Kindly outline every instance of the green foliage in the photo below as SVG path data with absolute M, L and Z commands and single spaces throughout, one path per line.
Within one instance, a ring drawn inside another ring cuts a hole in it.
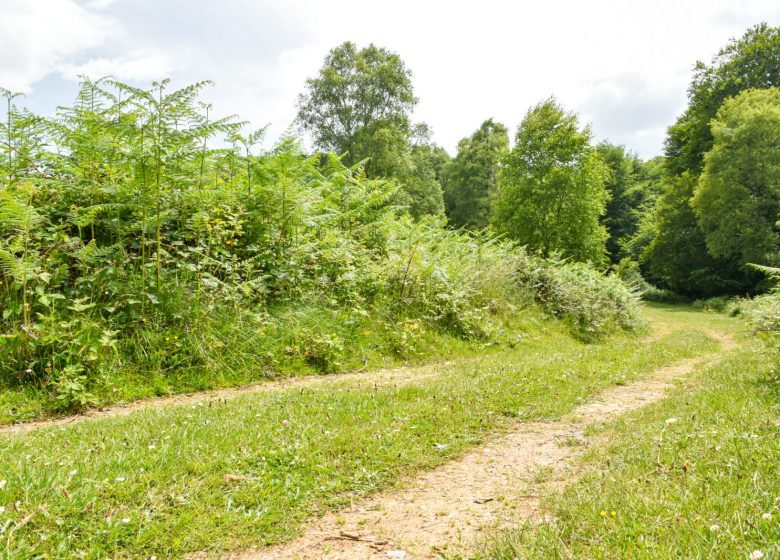
M 704 155 L 713 147 L 713 137 L 710 124 L 725 100 L 751 88 L 766 88 L 780 85 L 780 29 L 763 23 L 750 28 L 739 40 L 732 40 L 717 54 L 709 65 L 699 61 L 696 65 L 693 79 L 689 88 L 689 106 L 685 112 L 670 129 L 666 144 L 667 163 L 672 174 L 679 175 L 688 172 L 698 175 L 704 167 Z
M 316 145 L 324 151 L 345 155 L 345 164 L 352 165 L 367 157 L 372 157 L 376 160 L 369 169 L 381 175 L 392 175 L 389 164 L 383 161 L 384 153 L 397 153 L 392 144 L 404 142 L 410 132 L 411 125 L 409 116 L 417 101 L 414 95 L 410 72 L 398 55 L 373 45 L 359 50 L 352 42 L 346 42 L 329 52 L 317 77 L 307 80 L 307 92 L 300 97 L 298 119 L 301 125 L 313 134 Z M 379 150 L 378 146 L 390 149 Z
M 714 258 L 708 253 L 704 236 L 690 203 L 698 179 L 687 173 L 679 177 L 666 177 L 664 190 L 645 226 L 649 241 L 642 250 L 641 260 L 651 279 L 666 288 L 689 297 L 703 296 L 708 297 L 725 293 L 738 293 L 748 288 L 750 284 L 747 275 L 734 260 Z
M 647 281 L 642 275 L 639 263 L 633 260 L 628 256 L 612 267 L 613 273 L 625 283 L 628 288 L 634 292 L 639 294 L 643 300 L 661 303 L 683 303 L 689 300 L 668 290 L 656 287 Z
M 317 77 L 307 80 L 307 91 L 299 99 L 298 123 L 314 137 L 315 145 L 323 151 L 339 154 L 347 166 L 361 165 L 369 177 L 393 178 L 400 183 L 394 203 L 406 208 L 412 216 L 437 215 L 443 213 L 443 196 L 438 170 L 441 154 L 432 147 L 427 150 L 418 150 L 411 144 L 414 136 L 430 136 L 427 125 L 412 126 L 410 114 L 417 102 L 414 96 L 410 72 L 397 54 L 372 45 L 359 50 L 353 43 L 346 42 L 330 51 Z
M 780 247 L 780 231 L 776 224 L 780 211 L 780 150 L 776 140 L 780 135 L 780 88 L 771 88 L 762 90 L 747 90 L 724 102 L 711 126 L 714 139 L 712 149 L 705 155 L 705 166 L 692 201 L 709 252 L 716 257 L 737 259 L 743 266 L 749 263 L 770 263 L 777 260 L 777 252 Z
M 400 186 L 396 194 L 395 203 L 407 209 L 411 216 L 418 218 L 428 215 L 438 216 L 444 214 L 444 201 L 441 185 L 436 175 L 436 163 L 434 159 L 433 152 L 414 148 L 410 155 L 411 165 L 407 167 L 399 178 Z
M 518 267 L 516 277 L 518 282 L 527 289 L 533 290 L 537 302 L 553 316 L 563 319 L 569 324 L 575 334 L 585 340 L 595 340 L 618 330 L 639 330 L 643 325 L 639 312 L 639 296 L 615 275 L 605 276 L 588 264 L 554 261 L 530 260 Z
M 619 262 L 626 254 L 626 246 L 637 234 L 642 215 L 656 201 L 659 175 L 658 164 L 654 162 L 643 162 L 635 155 L 627 152 L 623 146 L 615 146 L 603 141 L 595 148 L 609 171 L 605 186 L 610 195 L 602 221 L 608 232 L 607 251 L 612 264 Z
M 263 131 L 244 134 L 233 119 L 214 119 L 210 107 L 197 101 L 204 83 L 169 92 L 167 80 L 144 90 L 111 81 L 83 82 L 74 107 L 62 108 L 54 119 L 37 121 L 46 133 L 20 142 L 35 145 L 40 159 L 0 179 L 0 388 L 9 391 L 35 387 L 50 410 L 82 408 L 120 398 L 115 386 L 129 386 L 127 397 L 248 382 L 275 372 L 331 372 L 391 360 L 416 359 L 472 339 L 486 345 L 511 340 L 503 324 L 529 296 L 512 278 L 516 263 L 528 259 L 523 251 L 485 234 L 458 232 L 446 227 L 443 219 L 424 216 L 443 213 L 438 177 L 444 160 L 440 151 L 426 143 L 408 149 L 409 175 L 392 178 L 369 178 L 361 164 L 346 167 L 337 155 L 307 157 L 296 139 L 284 138 L 270 150 L 257 149 Z M 209 146 L 218 136 L 227 139 L 227 148 Z
M 462 139 L 458 145 L 458 153 L 447 168 L 444 194 L 447 216 L 450 224 L 455 228 L 482 229 L 488 226 L 497 187 L 498 176 L 501 162 L 509 151 L 509 140 L 507 127 L 490 119 L 483 123 L 471 137 Z
M 575 260 L 602 263 L 605 259 L 606 228 L 598 222 L 604 213 L 609 194 L 604 185 L 609 172 L 598 155 L 590 146 L 591 133 L 589 128 L 579 129 L 576 115 L 567 112 L 553 99 L 549 99 L 530 109 L 517 131 L 516 142 L 507 159 L 506 167 L 502 170 L 494 210 L 493 223 L 497 230 L 545 257 L 557 252 Z
M 752 148 L 742 142 L 752 135 L 753 140 L 760 140 L 753 132 L 771 124 L 744 114 L 739 118 L 734 112 L 746 113 L 747 103 L 728 102 L 728 122 L 711 125 L 725 101 L 749 89 L 775 87 L 780 81 L 780 30 L 761 23 L 748 30 L 742 38 L 732 41 L 715 57 L 710 65 L 698 62 L 689 91 L 689 105 L 686 111 L 670 129 L 666 143 L 666 175 L 663 193 L 654 212 L 643 221 L 637 239 L 631 242 L 633 256 L 640 259 L 643 269 L 652 281 L 691 297 L 710 297 L 715 295 L 745 293 L 755 290 L 760 278 L 745 268 L 746 259 L 756 259 L 752 252 L 771 250 L 771 236 L 767 236 L 766 215 L 772 208 L 760 209 L 746 198 L 745 181 L 752 174 L 756 178 L 763 173 L 762 165 L 752 166 L 748 160 Z M 729 140 L 731 127 L 740 129 L 741 141 Z M 712 150 L 710 168 L 699 181 L 705 166 L 705 155 Z M 690 205 L 697 189 L 702 193 L 697 196 L 696 213 Z M 772 152 L 771 145 L 763 143 L 764 156 Z M 714 134 L 720 134 L 719 145 L 713 150 Z M 741 256 L 743 250 L 752 255 Z M 752 121 L 739 124 L 740 119 Z M 770 154 L 769 162 L 777 158 Z M 759 262 L 767 262 L 764 255 Z
M 777 284 L 780 279 L 780 268 L 757 265 L 750 265 L 767 276 L 775 285 L 770 293 L 755 298 L 751 300 L 744 300 L 740 306 L 740 314 L 746 316 L 752 327 L 753 332 L 762 337 L 775 352 L 775 360 L 779 360 L 777 354 L 780 350 L 780 288 Z

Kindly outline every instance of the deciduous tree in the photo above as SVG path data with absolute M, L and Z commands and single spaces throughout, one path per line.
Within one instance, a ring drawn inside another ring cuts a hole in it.
M 515 147 L 510 152 L 506 166 L 501 172 L 493 219 L 496 229 L 545 256 L 558 252 L 575 260 L 601 262 L 605 260 L 606 229 L 600 222 L 609 196 L 604 184 L 609 171 L 590 144 L 592 135 L 588 126 L 580 129 L 576 115 L 565 111 L 553 97 L 530 109 L 517 131 Z

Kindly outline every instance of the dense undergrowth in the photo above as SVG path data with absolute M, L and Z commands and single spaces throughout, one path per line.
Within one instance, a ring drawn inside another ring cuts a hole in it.
M 485 235 L 452 231 L 435 217 L 416 221 L 395 203 L 396 181 L 366 178 L 360 165 L 346 168 L 335 155 L 306 156 L 297 140 L 288 137 L 268 151 L 256 149 L 263 132 L 241 136 L 242 122 L 213 118 L 210 107 L 197 100 L 205 82 L 169 93 L 167 82 L 157 83 L 148 91 L 107 80 L 83 83 L 76 103 L 49 120 L 12 107 L 2 131 L 8 151 L 0 166 L 0 378 L 8 417 L 19 419 L 57 408 L 70 410 L 118 399 L 247 382 L 272 372 L 333 371 L 381 363 L 383 359 L 414 360 L 469 340 L 482 344 L 517 344 L 523 335 L 512 328 L 512 317 L 521 309 L 540 304 L 549 314 L 567 319 L 576 335 L 591 340 L 617 329 L 637 328 L 636 297 L 615 277 L 605 277 L 586 265 L 543 262 L 506 242 Z M 43 410 L 15 409 L 7 394 L 46 395 Z M 227 149 L 210 146 L 227 137 Z

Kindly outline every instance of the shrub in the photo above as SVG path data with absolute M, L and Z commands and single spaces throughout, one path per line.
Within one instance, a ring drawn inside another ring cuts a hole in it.
M 596 340 L 616 330 L 634 331 L 644 326 L 639 311 L 639 296 L 615 275 L 604 276 L 588 264 L 525 258 L 519 264 L 516 277 L 519 284 L 534 291 L 535 298 L 548 313 L 569 323 L 574 333 L 584 340 Z

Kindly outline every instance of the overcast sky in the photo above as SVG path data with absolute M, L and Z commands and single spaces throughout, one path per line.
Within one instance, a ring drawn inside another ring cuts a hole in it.
M 565 0 L 521 1 L 327 0 L 0 0 L 0 86 L 27 93 L 26 105 L 36 112 L 51 114 L 57 105 L 70 103 L 76 91 L 76 76 L 82 73 L 94 78 L 110 74 L 121 80 L 142 84 L 168 76 L 178 85 L 209 78 L 217 83 L 204 94 L 219 114 L 237 114 L 256 128 L 270 124 L 268 144 L 286 130 L 294 119 L 297 95 L 303 90 L 305 79 L 316 73 L 329 49 L 348 39 L 362 46 L 372 42 L 398 52 L 411 70 L 419 103 L 414 118 L 432 125 L 435 141 L 453 153 L 459 139 L 472 133 L 484 119 L 492 117 L 514 129 L 530 106 L 552 94 L 592 125 L 596 137 L 622 144 L 648 158 L 661 153 L 665 129 L 684 108 L 692 68 L 697 59 L 709 60 L 729 38 L 741 35 L 747 27 L 762 21 L 780 25 L 780 2 L 773 0 Z

